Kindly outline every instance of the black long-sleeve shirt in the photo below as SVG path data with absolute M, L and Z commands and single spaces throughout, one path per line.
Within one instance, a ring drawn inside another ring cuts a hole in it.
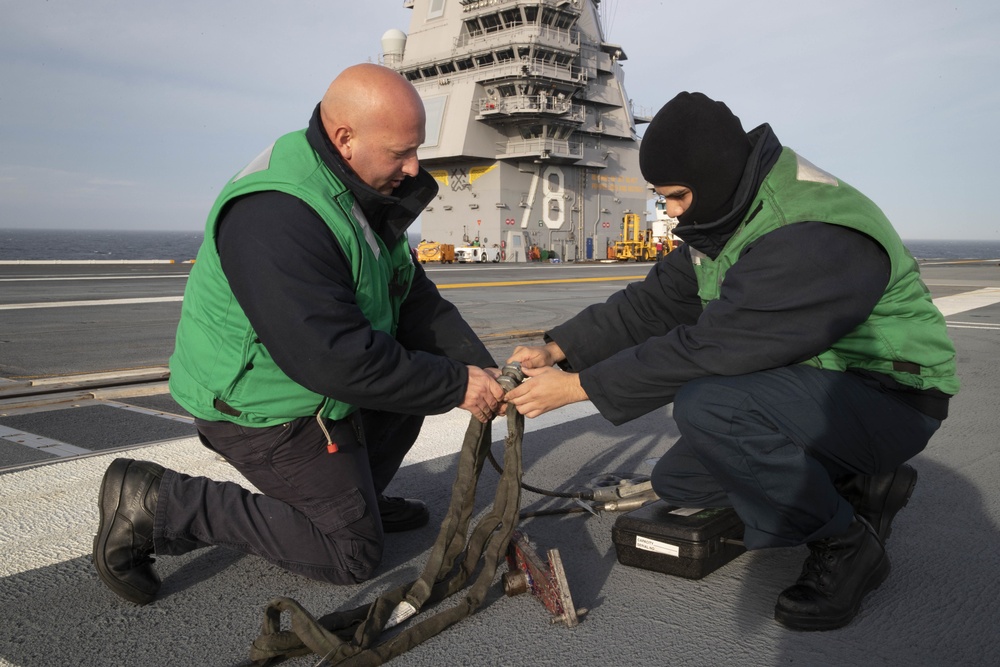
M 821 353 L 868 318 L 888 284 L 892 265 L 883 247 L 864 233 L 838 225 L 807 221 L 781 226 L 750 243 L 726 274 L 717 297 L 702 310 L 689 248 L 715 259 L 743 221 L 763 181 L 781 154 L 782 146 L 767 123 L 747 133 L 752 150 L 736 193 L 732 210 L 713 221 L 687 221 L 674 230 L 686 243 L 657 264 L 643 282 L 635 284 L 545 334 L 560 345 L 567 357 L 564 366 L 580 372 L 581 385 L 603 415 L 617 425 L 671 402 L 683 383 L 703 376 L 744 374 L 798 363 Z M 924 413 L 941 420 L 947 416 L 949 396 L 935 389 L 919 390 L 903 386 L 890 376 L 873 372 L 854 371 Z
M 888 284 L 891 263 L 881 246 L 865 235 L 845 227 L 815 222 L 803 222 L 780 228 L 756 240 L 726 274 L 719 297 L 702 310 L 688 247 L 684 246 L 657 263 L 645 279 L 612 296 L 606 303 L 594 305 L 546 335 L 565 351 L 570 368 L 580 371 L 581 385 L 604 416 L 618 425 L 672 401 L 681 384 L 708 375 L 735 375 L 788 365 L 813 357 L 866 319 Z
M 359 406 L 412 414 L 434 414 L 446 411 L 462 403 L 468 378 L 466 364 L 489 366 L 496 364 L 454 306 L 442 298 L 419 264 L 410 293 L 401 310 L 397 337 L 373 329 L 355 300 L 350 264 L 328 227 L 310 208 L 293 196 L 277 192 L 262 192 L 238 199 L 225 214 L 217 239 L 223 270 L 236 298 L 262 342 L 283 372 L 295 381 L 316 393 Z
M 356 302 L 350 263 L 330 229 L 312 209 L 296 197 L 275 190 L 250 194 L 234 201 L 223 214 L 216 240 L 222 267 L 238 303 L 279 368 L 294 381 L 319 394 L 357 406 L 409 414 L 436 414 L 448 411 L 463 402 L 469 377 L 466 365 L 489 367 L 497 364 L 453 304 L 444 299 L 418 262 L 410 293 L 402 304 L 396 337 L 373 329 Z M 322 131 L 317 110 L 306 133 L 312 147 L 357 197 L 373 229 L 388 243 L 393 243 L 421 209 L 420 198 L 385 197 L 365 186 L 342 163 Z M 423 172 L 414 185 L 408 177 L 400 190 L 434 181 Z

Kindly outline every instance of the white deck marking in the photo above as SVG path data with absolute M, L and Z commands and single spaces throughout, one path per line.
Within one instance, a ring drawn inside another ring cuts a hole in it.
M 952 322 L 950 321 L 946 323 L 949 328 L 964 329 L 995 330 L 1000 330 L 1000 324 L 977 323 L 963 322 Z
M 454 436 L 457 432 L 463 435 L 469 423 L 470 416 L 468 412 L 456 408 L 448 413 L 427 417 L 416 443 L 403 461 L 403 466 L 409 466 L 458 452 L 462 441 Z M 935 303 L 945 316 L 984 307 L 1000 301 L 1000 288 L 984 288 L 975 291 L 934 299 Z M 59 456 L 68 456 L 93 453 L 88 450 L 64 443 L 0 426 L 0 437 Z M 571 405 L 533 419 L 526 420 L 525 427 L 526 432 L 555 426 L 599 413 L 590 401 Z M 1000 325 L 969 322 L 948 322 L 949 327 L 994 330 L 1000 330 Z M 186 418 L 135 407 L 111 403 L 112 406 L 181 421 L 190 421 Z M 505 435 L 507 421 L 503 418 L 497 418 L 494 422 L 493 442 L 501 441 Z M 150 300 L 136 299 L 112 300 L 116 303 L 127 302 L 132 303 L 171 300 L 181 300 L 181 296 Z M 69 305 L 94 305 L 111 303 L 111 300 L 100 302 L 64 302 Z M 19 307 L 54 307 L 55 304 L 24 304 Z M 0 305 L 0 310 L 12 307 Z
M 60 456 L 72 456 L 68 447 L 76 454 L 91 454 L 87 457 L 62 462 L 54 466 L 39 466 L 5 474 L 0 488 L 0 517 L 17 517 L 17 520 L 0 521 L 0 578 L 85 556 L 92 550 L 93 529 L 97 522 L 96 496 L 104 470 L 117 453 L 92 452 L 56 441 L 8 429 L 0 430 L 0 436 L 7 440 L 24 439 L 23 444 Z M 247 485 L 237 472 L 199 444 L 195 436 L 152 444 L 130 456 L 154 460 L 170 468 Z M 403 462 L 406 466 L 457 453 L 470 418 L 469 413 L 457 408 L 445 414 L 428 417 L 415 445 Z M 526 421 L 527 433 L 553 427 L 598 413 L 592 403 L 584 401 Z M 1000 290 L 977 290 L 969 300 L 963 295 L 937 300 L 948 315 L 1000 301 Z M 505 418 L 498 418 L 494 423 L 493 441 L 498 444 L 505 436 Z M 948 324 L 959 327 L 974 326 L 964 321 Z M 498 457 L 500 448 L 495 444 L 494 449 Z
M 151 416 L 158 417 L 164 419 L 193 425 L 194 418 L 187 416 L 179 415 L 163 411 L 136 406 L 114 401 L 107 401 L 105 404 L 109 407 Z
M 1000 301 L 1000 288 L 992 287 L 980 289 L 935 299 L 933 301 L 945 317 L 991 305 Z
M 156 274 L 136 276 L 132 275 L 126 276 L 111 275 L 97 276 L 75 276 L 53 277 L 30 277 L 8 278 L 0 278 L 0 282 L 35 282 L 70 281 L 75 282 L 101 280 L 129 280 L 127 281 L 147 279 L 188 278 L 188 274 Z
M 0 438 L 14 442 L 59 457 L 74 456 L 93 453 L 92 451 L 56 440 L 0 425 Z
M 167 297 L 130 298 L 95 300 L 42 302 L 13 304 L 0 304 L 0 310 L 11 310 L 34 309 L 68 307 L 122 305 L 151 303 L 178 302 L 183 300 L 183 296 L 169 296 Z

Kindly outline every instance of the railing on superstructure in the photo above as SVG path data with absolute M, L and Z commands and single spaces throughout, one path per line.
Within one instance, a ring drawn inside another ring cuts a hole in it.
M 463 7 L 463 11 L 470 12 L 479 9 L 496 9 L 505 6 L 535 6 L 566 10 L 572 11 L 578 14 L 579 10 L 578 8 L 580 0 L 534 0 L 530 1 L 522 0 L 459 0 L 459 4 Z
M 456 49 L 461 49 L 472 45 L 481 46 L 489 46 L 495 43 L 505 45 L 527 44 L 536 43 L 543 45 L 576 50 L 580 45 L 580 31 L 575 28 L 561 28 L 545 25 L 539 22 L 534 22 L 511 26 L 493 26 L 485 29 L 465 32 L 453 40 L 453 44 Z
M 546 76 L 573 83 L 585 84 L 587 79 L 585 70 L 578 65 L 581 45 L 579 32 L 575 30 L 558 29 L 540 25 L 532 25 L 493 33 L 488 36 L 473 37 L 466 34 L 456 39 L 452 57 L 446 59 L 438 58 L 422 62 L 410 63 L 404 68 L 396 67 L 410 81 L 422 80 L 465 73 L 484 73 L 491 78 L 537 76 Z M 532 49 L 562 62 L 551 62 L 545 59 L 528 55 Z
M 531 139 L 511 139 L 506 142 L 497 144 L 498 151 L 496 159 L 507 159 L 521 157 L 537 157 L 541 159 L 558 158 L 576 160 L 583 159 L 583 142 L 544 138 L 535 138 Z
M 498 96 L 482 97 L 477 100 L 477 119 L 481 119 L 494 116 L 542 114 L 557 116 L 561 119 L 578 123 L 585 121 L 585 109 L 583 105 L 573 104 L 571 98 L 540 94 L 538 95 L 518 95 L 507 97 Z
M 584 86 L 588 80 L 580 60 L 582 32 L 575 25 L 581 14 L 580 0 L 461 0 L 465 15 L 460 35 L 452 40 L 451 54 L 395 67 L 410 81 L 419 81 L 466 74 L 508 77 L 552 76 L 558 81 Z
M 571 63 L 566 64 L 552 63 L 539 60 L 522 60 L 514 59 L 496 60 L 491 52 L 467 56 L 448 62 L 433 61 L 417 64 L 411 64 L 400 72 L 410 81 L 417 81 L 468 73 L 475 73 L 479 82 L 497 81 L 505 78 L 544 77 L 567 83 L 582 85 L 586 84 L 588 78 L 585 70 L 578 65 Z
M 553 63 L 537 60 L 516 60 L 497 63 L 491 66 L 484 66 L 479 68 L 481 82 L 485 82 L 508 78 L 541 77 L 571 83 L 585 84 L 587 79 L 586 72 L 576 64 L 570 63 L 565 64 Z

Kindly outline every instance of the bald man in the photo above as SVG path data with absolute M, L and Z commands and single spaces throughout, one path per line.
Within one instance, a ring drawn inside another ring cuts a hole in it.
M 384 533 L 419 528 L 430 520 L 423 502 L 385 496 L 385 490 L 420 431 L 423 417 L 461 407 L 485 423 L 497 413 L 502 393 L 494 360 L 452 304 L 444 300 L 412 256 L 405 230 L 437 193 L 437 182 L 418 165 L 417 149 L 424 140 L 425 112 L 414 86 L 391 69 L 364 63 L 346 69 L 333 81 L 306 128 L 281 137 L 227 182 L 209 215 L 204 240 L 188 280 L 171 366 L 171 395 L 194 416 L 201 443 L 231 464 L 260 492 L 255 494 L 237 484 L 187 476 L 150 462 L 116 459 L 105 473 L 99 496 L 100 520 L 93 559 L 101 580 L 118 595 L 139 605 L 152 601 L 161 585 L 151 556 L 180 554 L 214 544 L 253 554 L 309 578 L 347 585 L 370 579 L 382 559 Z

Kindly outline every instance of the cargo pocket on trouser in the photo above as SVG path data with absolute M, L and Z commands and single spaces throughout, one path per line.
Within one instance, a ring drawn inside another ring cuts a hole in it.
M 371 578 L 381 561 L 383 548 L 383 537 L 362 493 L 358 488 L 352 487 L 340 495 L 304 509 L 314 524 L 326 537 L 328 557 L 331 561 L 329 566 L 319 568 L 313 576 L 336 583 L 358 583 Z

